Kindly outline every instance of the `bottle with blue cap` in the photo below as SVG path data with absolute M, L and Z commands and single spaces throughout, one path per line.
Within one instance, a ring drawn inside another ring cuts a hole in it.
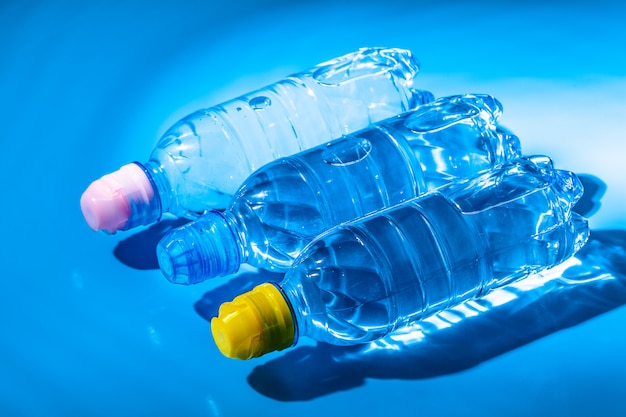
M 512 161 L 474 178 L 449 184 L 403 203 L 333 228 L 314 239 L 302 253 L 280 283 L 264 283 L 220 306 L 219 313 L 211 322 L 213 337 L 220 351 L 229 358 L 248 359 L 293 346 L 302 337 L 337 345 L 352 345 L 376 340 L 396 330 L 493 289 L 556 265 L 573 255 L 586 243 L 589 233 L 587 221 L 571 209 L 584 192 L 580 181 L 572 172 L 554 169 L 546 156 Z
M 130 163 L 92 183 L 83 194 L 80 202 L 84 218 L 92 229 L 112 233 L 158 222 L 165 213 L 188 218 L 194 218 L 210 209 L 223 209 L 246 177 L 261 166 L 279 157 L 293 154 L 365 127 L 372 123 L 412 109 L 433 99 L 433 94 L 411 87 L 420 67 L 410 51 L 396 48 L 363 48 L 357 51 L 334 59 L 255 91 L 213 107 L 199 110 L 178 121 L 161 138 L 147 161 Z
M 396 204 L 458 179 L 464 179 L 520 156 L 521 152 L 518 138 L 499 129 L 497 124 L 503 111 L 500 102 L 490 95 L 465 94 L 439 98 L 414 110 L 379 122 L 365 129 L 303 152 L 277 160 L 259 169 L 246 180 L 225 211 L 212 211 L 196 220 L 166 234 L 157 245 L 157 256 L 162 272 L 172 283 L 189 284 L 235 273 L 243 262 L 271 271 L 286 271 L 309 241 L 330 227 Z

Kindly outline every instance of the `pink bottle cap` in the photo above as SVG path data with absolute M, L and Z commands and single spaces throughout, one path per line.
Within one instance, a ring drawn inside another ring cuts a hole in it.
M 155 197 L 155 192 L 149 179 L 141 167 L 134 163 L 123 166 L 118 170 L 91 183 L 82 196 L 80 202 L 83 215 L 89 226 L 95 231 L 102 230 L 110 233 L 114 233 L 119 230 L 127 230 L 129 224 L 137 225 L 142 224 L 147 224 L 158 219 L 138 219 L 137 216 L 143 216 L 148 212 L 147 208 L 151 206 Z M 144 221 L 138 223 L 137 220 Z

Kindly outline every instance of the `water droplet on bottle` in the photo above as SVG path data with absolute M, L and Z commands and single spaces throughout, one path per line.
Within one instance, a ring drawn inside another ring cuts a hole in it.
M 258 96 L 249 100 L 249 105 L 255 110 L 262 110 L 271 105 L 271 101 L 268 97 L 264 96 Z

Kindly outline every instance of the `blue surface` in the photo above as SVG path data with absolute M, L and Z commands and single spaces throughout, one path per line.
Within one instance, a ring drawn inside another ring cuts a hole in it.
M 4 1 L 0 6 L 0 114 L 2 125 L 2 291 L 0 295 L 0 416 L 239 416 L 248 414 L 280 416 L 346 415 L 623 416 L 626 375 L 626 291 L 624 255 L 626 251 L 626 168 L 623 143 L 626 136 L 626 33 L 623 29 L 626 7 L 599 0 L 585 5 L 568 2 L 446 3 L 391 1 L 330 2 L 234 1 L 221 4 L 184 0 L 164 2 L 30 2 Z M 468 92 L 494 94 L 504 105 L 503 123 L 520 137 L 525 152 L 550 154 L 558 167 L 586 174 L 588 189 L 599 191 L 586 203 L 597 248 L 584 259 L 600 265 L 590 281 L 576 275 L 576 285 L 543 284 L 501 292 L 486 308 L 473 307 L 474 313 L 457 312 L 429 330 L 420 330 L 400 343 L 343 350 L 306 341 L 296 348 L 247 362 L 224 359 L 214 346 L 206 318 L 214 312 L 218 301 L 271 276 L 248 270 L 236 279 L 180 288 L 167 282 L 156 268 L 154 246 L 167 225 L 109 236 L 92 232 L 82 218 L 78 202 L 83 189 L 94 179 L 130 161 L 146 159 L 154 143 L 171 123 L 198 108 L 212 105 L 332 57 L 371 44 L 411 48 L 424 67 L 415 84 L 440 96 Z

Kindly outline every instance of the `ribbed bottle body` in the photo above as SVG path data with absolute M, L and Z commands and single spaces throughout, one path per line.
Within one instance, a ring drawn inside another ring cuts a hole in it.
M 500 104 L 492 97 L 485 95 L 461 95 L 442 98 L 422 106 L 416 110 L 388 119 L 324 145 L 270 163 L 248 178 L 235 196 L 228 211 L 239 220 L 247 236 L 247 263 L 270 270 L 286 270 L 310 240 L 324 231 L 336 225 L 400 203 L 454 181 L 471 177 L 521 155 L 519 140 L 514 136 L 505 134 L 497 130 L 497 121 L 500 115 Z
M 399 49 L 365 48 L 358 51 L 321 64 L 310 70 L 293 75 L 271 85 L 213 107 L 200 110 L 184 118 L 169 129 L 159 141 L 148 163 L 161 169 L 167 175 L 170 186 L 161 197 L 171 213 L 186 217 L 194 217 L 210 208 L 224 208 L 238 188 L 248 175 L 263 165 L 282 156 L 290 155 L 365 127 L 369 124 L 415 108 L 419 104 L 432 100 L 432 93 L 412 89 L 413 79 L 419 70 L 418 64 L 409 51 Z
M 352 344 L 375 340 L 397 328 L 419 320 L 491 289 L 555 265 L 572 255 L 587 241 L 588 223 L 570 209 L 582 194 L 582 186 L 576 177 L 569 172 L 534 166 L 532 162 L 520 160 L 503 168 L 468 181 L 440 188 L 423 196 L 352 222 L 335 227 L 314 240 L 304 251 L 280 285 L 292 307 L 300 335 L 335 344 Z

